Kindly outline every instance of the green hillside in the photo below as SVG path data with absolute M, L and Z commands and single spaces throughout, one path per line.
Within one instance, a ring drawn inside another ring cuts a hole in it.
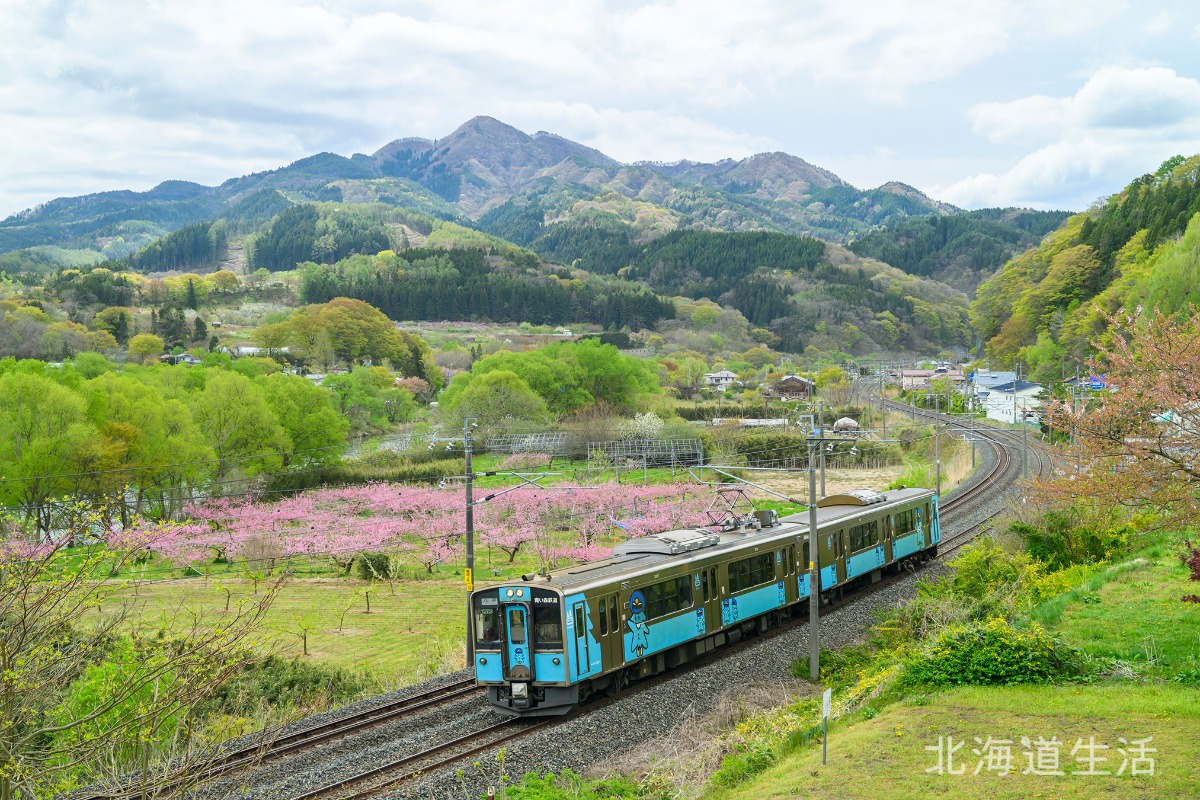
M 973 294 L 977 287 L 1012 257 L 1038 244 L 1042 238 L 1055 229 L 1069 216 L 1069 212 L 1053 211 L 1049 212 L 1024 209 L 984 209 L 947 216 L 911 218 L 898 225 L 873 231 L 858 238 L 847 246 L 856 254 L 884 261 L 911 274 L 934 279 Z
M 972 326 L 986 343 L 988 356 L 1001 363 L 1024 362 L 1035 380 L 1046 380 L 1058 376 L 1063 359 L 1082 360 L 1089 351 L 1089 343 L 1107 327 L 1103 314 L 1125 307 L 1153 306 L 1169 313 L 1200 300 L 1200 157 L 1168 159 L 1155 174 L 1142 176 L 1098 208 L 1070 217 L 1061 228 L 1049 234 L 1039 245 L 1008 262 L 1001 271 L 981 285 L 971 308 Z

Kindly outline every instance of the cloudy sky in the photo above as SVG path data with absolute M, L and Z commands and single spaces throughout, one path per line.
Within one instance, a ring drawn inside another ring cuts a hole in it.
M 962 207 L 1017 205 L 1080 210 L 1177 153 L 1200 153 L 1200 9 L 1195 3 L 1065 0 L 552 0 L 317 0 L 305 3 L 280 0 L 0 0 L 0 218 L 54 197 L 121 188 L 144 189 L 175 177 L 213 185 L 229 177 L 283 165 L 316 152 L 371 152 L 399 136 L 441 137 L 472 116 L 488 114 L 528 132 L 547 129 L 625 160 L 712 160 L 780 149 L 824 167 L 863 188 L 898 179 Z

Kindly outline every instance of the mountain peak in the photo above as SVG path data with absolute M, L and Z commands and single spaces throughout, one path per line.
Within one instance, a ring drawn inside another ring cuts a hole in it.
M 877 191 L 889 192 L 918 202 L 935 209 L 941 214 L 951 214 L 961 210 L 950 204 L 935 200 L 913 186 L 897 181 L 889 181 L 878 187 Z
M 523 143 L 529 141 L 531 137 L 518 129 L 492 117 L 480 115 L 472 118 L 458 127 L 446 137 L 437 141 L 439 145 L 459 139 L 477 136 L 482 136 L 488 138 L 498 138 L 519 141 Z

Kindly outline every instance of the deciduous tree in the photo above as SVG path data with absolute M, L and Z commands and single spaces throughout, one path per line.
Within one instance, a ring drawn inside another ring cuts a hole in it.
M 128 352 L 131 358 L 140 363 L 147 363 L 158 357 L 163 352 L 164 346 L 163 339 L 153 334 L 138 334 L 129 339 Z
M 1105 511 L 1121 507 L 1131 509 L 1162 526 L 1183 528 L 1193 524 L 1200 513 L 1200 322 L 1192 306 L 1170 317 L 1155 310 L 1131 315 L 1121 312 L 1108 318 L 1110 343 L 1100 344 L 1091 368 L 1105 377 L 1106 388 L 1075 407 L 1062 401 L 1045 406 L 1045 418 L 1056 430 L 1071 431 L 1074 445 L 1055 477 L 1037 483 L 1040 497 L 1062 504 L 1089 505 Z
M 0 542 L 0 685 L 0 799 L 54 797 L 95 782 L 114 797 L 181 797 L 194 785 L 188 777 L 213 758 L 214 751 L 192 737 L 197 708 L 254 657 L 245 645 L 275 596 L 275 587 L 221 618 L 219 625 L 198 615 L 189 620 L 157 621 L 144 630 L 131 622 L 128 605 L 113 594 L 120 587 L 110 575 L 139 556 L 152 539 L 124 540 L 116 551 L 100 549 L 67 553 L 65 540 L 37 545 L 11 540 Z M 98 520 L 79 516 L 80 533 L 91 531 Z M 159 625 L 176 632 L 162 639 Z

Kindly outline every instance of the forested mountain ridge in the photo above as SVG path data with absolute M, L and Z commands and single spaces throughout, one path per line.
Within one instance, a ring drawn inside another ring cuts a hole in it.
M 998 267 L 1016 255 L 1038 245 L 1044 236 L 1062 224 L 1070 212 L 993 208 L 935 217 L 917 217 L 902 221 L 897 225 L 863 234 L 848 245 L 857 254 L 886 262 L 914 275 L 932 278 L 973 295 L 979 284 L 993 275 Z
M 310 201 L 381 202 L 468 224 L 511 200 L 526 207 L 534 197 L 543 211 L 540 226 L 569 222 L 598 209 L 611 211 L 641 239 L 679 228 L 737 231 L 762 230 L 812 234 L 839 242 L 854 233 L 916 215 L 942 214 L 952 210 L 899 183 L 865 191 L 854 188 L 831 172 L 785 153 L 765 153 L 734 161 L 623 164 L 594 149 L 550 133 L 527 134 L 489 117 L 475 117 L 442 139 L 399 138 L 369 155 L 314 154 L 281 168 L 233 178 L 215 187 L 170 180 L 146 192 L 117 191 L 55 200 L 0 220 L 0 253 L 46 244 L 93 250 L 122 258 L 136 247 L 112 247 L 116 239 L 147 234 L 152 238 L 186 226 L 215 220 L 259 193 L 274 191 L 291 203 Z
M 68 249 L 13 252 L 3 258 L 6 270 L 45 272 L 105 255 L 117 272 L 206 272 L 219 268 L 231 248 L 250 269 L 291 270 L 298 264 L 338 264 L 354 257 L 415 248 L 466 248 L 496 254 L 501 260 L 444 273 L 455 279 L 440 289 L 429 281 L 439 272 L 398 266 L 386 292 L 336 273 L 312 284 L 314 296 L 340 291 L 387 306 L 389 313 L 430 320 L 437 313 L 508 322 L 527 312 L 548 322 L 570 321 L 551 306 L 581 311 L 580 319 L 610 326 L 653 322 L 667 313 L 632 280 L 664 297 L 695 297 L 736 309 L 786 348 L 866 350 L 967 345 L 966 294 L 925 278 L 963 276 L 929 264 L 953 245 L 972 271 L 957 286 L 966 291 L 1027 241 L 1009 217 L 961 222 L 957 210 L 897 181 L 865 191 L 796 156 L 775 152 L 709 163 L 622 163 L 592 148 L 543 131 L 530 135 L 489 117 L 476 117 L 441 139 L 398 138 L 370 155 L 319 153 L 278 169 L 233 178 L 216 187 L 169 181 L 148 192 L 115 192 L 61 199 L 0 221 L 0 251 L 50 244 Z M 497 265 L 526 263 L 532 253 L 541 258 L 535 274 Z M 951 236 L 948 232 L 987 227 L 989 236 Z M 836 243 L 874 242 L 851 255 Z M 594 275 L 564 294 L 554 281 L 576 281 Z M 808 262 L 820 240 L 831 244 L 815 262 Z M 918 277 L 883 268 L 894 260 Z M 942 232 L 940 245 L 933 247 L 924 231 Z M 569 278 L 554 277 L 554 263 L 567 266 Z M 443 295 L 451 289 L 468 293 L 453 302 Z M 416 293 L 401 302 L 395 293 L 402 289 Z
M 1088 355 L 1091 342 L 1105 334 L 1108 325 L 1103 315 L 1121 308 L 1153 307 L 1170 314 L 1190 303 L 1200 303 L 1200 156 L 1176 157 L 1165 162 L 1155 173 L 1141 176 L 1100 206 L 1069 218 L 1062 227 L 1046 236 L 1040 245 L 1010 260 L 999 273 L 981 285 L 971 308 L 972 325 L 986 344 L 988 356 L 1002 363 L 1023 361 L 1034 379 L 1047 380 L 1059 377 L 1064 360 L 1081 361 Z

